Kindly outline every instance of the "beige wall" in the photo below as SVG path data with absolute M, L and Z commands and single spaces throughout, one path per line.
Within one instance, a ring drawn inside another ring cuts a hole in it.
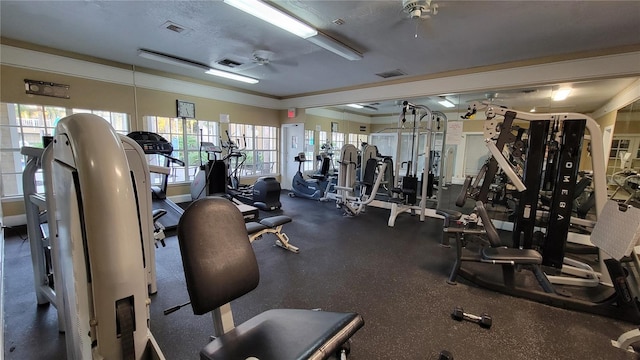
M 0 101 L 24 104 L 31 104 L 100 110 L 127 113 L 133 115 L 135 111 L 134 91 L 133 87 L 62 75 L 2 65 L 0 69 Z M 27 79 L 70 85 L 70 99 L 65 99 L 43 96 L 26 95 L 24 81 Z
M 280 127 L 281 119 L 286 119 L 286 111 L 262 108 L 161 91 L 146 89 L 65 75 L 7 66 L 3 65 L 0 69 L 0 102 L 54 106 L 70 108 L 79 108 L 127 113 L 131 116 L 131 130 L 144 130 L 144 116 L 150 115 L 172 117 L 176 116 L 176 98 L 196 103 L 196 114 L 198 119 L 219 121 L 220 114 L 228 114 L 231 122 Z M 70 99 L 30 95 L 25 93 L 24 79 L 28 79 L 70 85 Z M 20 198 L 13 201 L 3 201 L 2 208 L 4 216 L 20 215 L 24 213 L 24 206 Z M 189 193 L 189 185 L 171 185 L 167 192 L 171 196 Z M 221 124 L 221 133 L 228 129 L 228 124 Z

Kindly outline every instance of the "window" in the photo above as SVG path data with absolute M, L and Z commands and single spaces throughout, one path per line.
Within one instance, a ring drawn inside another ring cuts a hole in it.
M 307 161 L 303 163 L 303 171 L 310 171 L 315 170 L 315 131 L 311 130 L 305 130 L 305 144 L 304 148 L 305 156 L 307 160 L 314 160 L 312 161 Z
M 621 156 L 625 154 L 631 154 L 625 165 L 626 168 L 632 168 L 637 169 L 640 161 L 640 136 L 636 135 L 628 135 L 623 137 L 615 136 L 612 141 L 608 164 L 607 173 L 610 175 L 615 172 L 622 170 L 622 160 Z
M 109 122 L 112 126 L 116 132 L 124 135 L 128 134 L 130 130 L 129 122 L 129 118 L 127 114 L 110 112 L 108 111 L 91 110 L 81 109 L 72 109 L 71 112 L 72 114 L 83 113 L 89 113 L 94 114 L 101 117 Z
M 62 107 L 7 103 L 1 103 L 0 108 L 0 132 L 1 136 L 0 147 L 0 166 L 2 197 L 19 196 L 23 194 L 22 183 L 22 174 L 27 158 L 19 153 L 21 146 L 42 147 L 42 137 L 52 135 L 57 122 L 68 115 L 83 112 L 93 113 L 104 118 L 112 124 L 117 131 L 127 134 L 129 126 L 129 118 L 127 114 L 88 110 L 70 109 Z M 37 189 L 40 193 L 44 191 L 42 175 L 39 171 L 36 175 Z
M 230 171 L 237 171 L 237 176 L 257 176 L 272 175 L 277 173 L 277 127 L 242 124 L 229 124 L 229 135 L 239 148 L 240 152 L 246 155 L 243 163 L 241 158 L 237 158 L 238 162 L 231 161 L 229 165 Z
M 200 158 L 200 141 L 210 142 L 219 145 L 218 136 L 219 132 L 217 122 L 203 120 L 146 116 L 146 120 L 149 131 L 159 134 L 172 144 L 174 150 L 171 156 L 184 162 L 184 167 L 174 162 L 167 163 L 167 158 L 160 155 L 150 155 L 150 163 L 154 165 L 171 167 L 171 173 L 168 179 L 168 183 L 187 183 L 192 181 L 201 162 L 205 162 L 207 159 L 204 155 Z M 151 173 L 151 179 L 153 185 L 160 185 L 164 175 Z
M 353 145 L 360 150 L 362 143 L 367 143 L 368 141 L 368 135 L 364 134 L 355 134 L 352 133 L 348 134 L 348 143 Z
M 341 154 L 341 150 L 345 143 L 345 135 L 344 133 L 332 132 L 331 135 L 331 143 L 334 153 L 332 168 L 335 168 L 335 163 L 339 162 Z

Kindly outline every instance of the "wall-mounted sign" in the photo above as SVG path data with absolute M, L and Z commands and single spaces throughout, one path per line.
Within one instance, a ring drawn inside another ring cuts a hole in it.
M 70 93 L 69 95 L 70 86 L 68 85 L 34 80 L 24 79 L 25 85 L 25 90 L 27 94 L 54 97 L 59 98 L 70 99 Z

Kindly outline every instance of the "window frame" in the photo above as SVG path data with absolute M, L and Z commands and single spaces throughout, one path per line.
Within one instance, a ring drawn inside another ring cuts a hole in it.
M 238 174 L 240 178 L 247 177 L 273 176 L 277 174 L 279 170 L 279 163 L 278 159 L 279 153 L 279 128 L 275 126 L 235 123 L 229 123 L 229 135 L 239 148 L 240 151 L 246 153 L 246 158 Z M 231 167 L 235 165 L 230 163 L 230 172 L 234 170 Z
M 220 128 L 219 122 L 211 120 L 188 119 L 184 118 L 147 115 L 144 120 L 147 131 L 156 133 L 163 137 L 173 145 L 174 149 L 171 156 L 185 162 L 184 167 L 174 162 L 169 162 L 169 166 L 171 170 L 167 180 L 167 184 L 188 184 L 192 182 L 200 165 L 208 160 L 200 151 L 200 145 L 201 141 L 210 142 L 220 146 L 219 136 Z M 160 155 L 148 155 L 150 164 L 160 166 L 167 166 L 167 161 L 165 157 Z M 151 173 L 151 181 L 152 185 L 161 185 L 165 175 L 159 174 Z
M 92 113 L 102 117 L 114 127 L 117 132 L 126 134 L 129 130 L 119 126 L 114 126 L 114 119 L 124 120 L 125 127 L 130 127 L 130 114 L 101 110 L 89 110 L 50 105 L 4 102 L 0 103 L 2 117 L 0 124 L 3 136 L 9 132 L 9 141 L 3 141 L 0 150 L 0 159 L 4 159 L 0 170 L 1 198 L 5 199 L 23 197 L 22 176 L 28 157 L 21 154 L 21 147 L 25 142 L 27 146 L 42 147 L 42 136 L 51 136 L 54 132 L 57 121 L 68 116 L 79 113 Z M 28 129 L 40 129 L 39 141 L 29 142 L 25 140 L 25 134 L 35 134 L 34 132 L 24 131 Z M 41 170 L 36 173 L 36 190 L 40 193 L 44 192 L 44 183 Z M 26 111 L 37 112 L 38 118 L 24 119 L 23 115 Z M 8 167 L 13 167 L 13 171 L 9 171 Z M 108 119 L 103 116 L 109 114 Z M 22 109 L 24 107 L 32 110 Z M 21 138 L 16 140 L 16 136 Z M 7 161 L 7 157 L 12 160 Z

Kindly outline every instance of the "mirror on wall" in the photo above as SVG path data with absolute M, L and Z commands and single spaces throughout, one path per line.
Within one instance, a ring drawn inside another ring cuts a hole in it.
M 632 169 L 638 171 L 640 168 L 640 99 L 618 110 L 612 139 L 612 144 L 609 159 L 610 168 L 613 166 L 614 170 Z
M 608 195 L 613 199 L 637 206 L 640 202 L 640 99 L 618 110 L 616 116 L 609 155 L 607 172 L 608 174 Z

